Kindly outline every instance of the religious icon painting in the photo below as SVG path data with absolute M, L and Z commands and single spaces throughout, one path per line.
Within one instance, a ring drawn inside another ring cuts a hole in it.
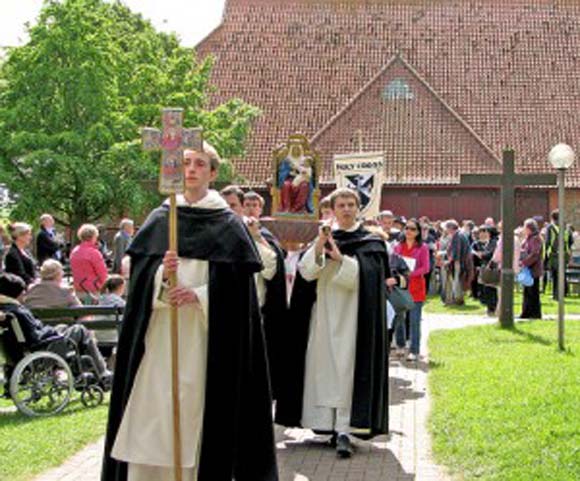
M 162 157 L 161 170 L 159 178 L 159 190 L 161 193 L 166 195 L 182 193 L 184 191 L 185 183 L 185 178 L 183 162 L 183 151 L 179 148 L 178 150 L 168 151 L 163 151 Z
M 354 154 L 334 155 L 334 167 L 336 183 L 337 187 L 346 187 L 356 191 L 359 195 L 361 202 L 361 217 L 375 217 L 379 212 L 385 162 L 383 153 L 354 153 Z
M 300 134 L 292 134 L 286 143 L 275 150 L 273 155 L 272 214 L 276 216 L 316 219 L 320 194 L 319 186 L 320 162 L 318 155 L 311 148 L 307 138 Z

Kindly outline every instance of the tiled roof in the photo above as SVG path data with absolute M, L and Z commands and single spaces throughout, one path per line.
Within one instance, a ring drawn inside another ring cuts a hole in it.
M 387 181 L 397 184 L 456 184 L 460 173 L 496 171 L 503 146 L 514 147 L 519 171 L 548 171 L 547 154 L 553 144 L 564 141 L 580 149 L 580 13 L 580 2 L 537 0 L 533 2 L 488 0 L 470 1 L 374 0 L 343 5 L 337 0 L 228 0 L 222 25 L 198 46 L 199 55 L 213 54 L 217 58 L 212 79 L 217 88 L 214 103 L 237 96 L 261 108 L 264 115 L 255 123 L 246 158 L 236 160 L 237 170 L 253 184 L 266 182 L 270 176 L 270 156 L 273 149 L 295 131 L 309 136 L 325 161 L 325 180 L 331 180 L 331 155 L 353 151 L 355 132 L 362 129 L 364 150 L 385 150 Z M 568 184 L 580 188 L 580 159 L 568 176 Z

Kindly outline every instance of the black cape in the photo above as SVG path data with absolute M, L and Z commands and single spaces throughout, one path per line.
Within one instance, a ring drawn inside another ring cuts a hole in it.
M 353 398 L 351 416 L 351 426 L 355 428 L 369 430 L 368 437 L 388 433 L 388 341 L 386 321 L 386 296 L 385 280 L 390 274 L 388 257 L 384 241 L 361 228 L 353 232 L 339 231 L 333 232 L 333 236 L 342 254 L 356 257 L 359 264 L 359 293 L 358 320 Z M 298 272 L 293 289 L 288 320 L 284 331 L 287 348 L 284 353 L 285 362 L 282 369 L 285 382 L 277 400 L 276 411 L 276 423 L 290 427 L 301 426 L 306 353 L 312 309 L 316 298 L 316 281 L 308 282 Z
M 198 477 L 199 481 L 278 481 L 271 410 L 271 397 L 263 334 L 253 275 L 263 267 L 247 229 L 230 210 L 178 207 L 179 256 L 209 261 L 209 330 L 205 409 Z M 144 340 L 151 314 L 154 276 L 168 247 L 168 207 L 162 206 L 152 212 L 133 241 L 128 252 L 131 257 L 131 277 L 122 330 L 120 335 L 110 409 L 101 481 L 127 481 L 127 464 L 113 459 L 110 455 L 144 351 Z
M 285 325 L 288 308 L 285 268 L 285 252 L 275 237 L 265 227 L 261 227 L 260 233 L 276 253 L 277 261 L 277 268 L 275 276 L 272 279 L 265 282 L 266 288 L 265 302 L 262 308 L 262 314 L 270 372 L 273 397 L 276 400 L 280 385 L 283 380 L 280 375 L 280 366 L 283 361 L 281 347 L 284 342 L 282 329 Z

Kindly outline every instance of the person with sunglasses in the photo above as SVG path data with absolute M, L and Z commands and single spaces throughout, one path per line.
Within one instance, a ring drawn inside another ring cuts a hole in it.
M 410 347 L 407 360 L 413 362 L 417 360 L 419 355 L 420 349 L 421 331 L 420 327 L 423 305 L 426 299 L 426 287 L 425 276 L 429 271 L 430 267 L 428 246 L 422 241 L 422 233 L 419 222 L 415 219 L 409 219 L 404 228 L 404 240 L 395 246 L 395 252 L 407 260 L 411 271 L 409 278 L 409 291 L 415 303 L 415 307 L 409 311 L 410 325 Z M 398 322 L 395 328 L 395 332 L 397 347 L 401 351 L 405 346 L 405 324 L 402 322 Z

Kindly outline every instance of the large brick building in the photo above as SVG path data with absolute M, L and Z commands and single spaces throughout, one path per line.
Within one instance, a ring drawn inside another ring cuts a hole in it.
M 238 170 L 252 186 L 265 189 L 270 179 L 271 151 L 294 131 L 306 134 L 324 159 L 323 187 L 332 188 L 332 155 L 356 150 L 357 130 L 362 130 L 364 151 L 385 151 L 386 167 L 382 205 L 403 214 L 482 219 L 488 215 L 499 216 L 499 192 L 495 189 L 459 187 L 459 174 L 500 172 L 502 148 L 514 147 L 518 172 L 551 171 L 546 155 L 554 143 L 565 142 L 580 148 L 580 2 L 539 0 L 470 0 L 227 0 L 221 25 L 197 46 L 199 56 L 215 55 L 213 82 L 217 87 L 214 103 L 236 96 L 262 108 L 263 114 L 253 128 L 246 158 L 234 160 Z M 518 218 L 546 213 L 557 204 L 555 189 L 536 188 L 518 191 Z M 580 224 L 580 159 L 568 175 L 568 210 Z

